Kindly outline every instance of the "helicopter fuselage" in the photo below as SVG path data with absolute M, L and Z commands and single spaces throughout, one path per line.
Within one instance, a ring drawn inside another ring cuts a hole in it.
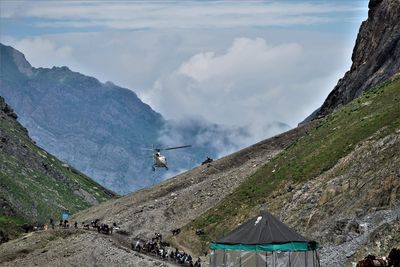
M 162 155 L 158 152 L 154 154 L 153 157 L 154 162 L 153 167 L 164 168 L 168 169 L 167 165 L 167 161 L 165 156 Z

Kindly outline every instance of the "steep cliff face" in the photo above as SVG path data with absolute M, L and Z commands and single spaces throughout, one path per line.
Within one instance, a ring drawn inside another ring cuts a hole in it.
M 368 19 L 362 23 L 353 52 L 352 57 L 353 62 L 351 68 L 338 83 L 323 104 L 316 117 L 321 117 L 326 115 L 361 95 L 365 91 L 382 82 L 400 71 L 400 1 L 396 0 L 370 0 L 369 7 Z
M 113 197 L 114 193 L 102 187 L 75 169 L 64 163 L 37 146 L 28 136 L 28 132 L 16 120 L 17 116 L 11 107 L 5 103 L 4 99 L 0 96 L 0 244 L 18 233 L 18 225 L 25 223 L 46 223 L 51 218 L 58 219 L 61 213 L 65 211 L 73 213 Z

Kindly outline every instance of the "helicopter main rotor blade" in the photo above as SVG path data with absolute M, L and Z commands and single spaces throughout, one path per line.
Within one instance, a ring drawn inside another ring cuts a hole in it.
M 142 150 L 149 151 L 153 151 L 156 149 L 148 148 L 140 148 Z
M 187 145 L 183 146 L 174 147 L 159 149 L 162 150 L 170 150 L 184 148 L 191 147 L 191 145 Z

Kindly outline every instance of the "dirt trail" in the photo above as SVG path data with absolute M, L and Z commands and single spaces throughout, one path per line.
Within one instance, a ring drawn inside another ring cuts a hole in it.
M 102 266 L 137 266 L 150 267 L 155 266 L 166 267 L 175 265 L 169 262 L 164 262 L 147 255 L 137 253 L 120 243 L 118 239 L 111 235 L 100 234 L 93 230 L 71 229 L 51 230 L 34 232 L 18 239 L 5 243 L 0 246 L 0 266 Z

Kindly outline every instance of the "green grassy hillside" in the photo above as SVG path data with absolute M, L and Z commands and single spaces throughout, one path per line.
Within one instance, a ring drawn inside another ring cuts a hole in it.
M 50 218 L 59 219 L 62 212 L 74 213 L 115 196 L 115 194 L 96 183 L 72 167 L 67 165 L 37 146 L 29 137 L 27 131 L 15 120 L 16 116 L 8 105 L 4 101 L 0 96 L 0 222 L 0 229 L 15 229 L 15 226 L 26 224 L 47 223 Z
M 325 118 L 302 138 L 261 168 L 230 195 L 213 208 L 184 228 L 183 234 L 177 242 L 181 243 L 198 251 L 205 250 L 208 242 L 220 238 L 256 212 L 262 207 L 273 206 L 273 194 L 290 184 L 298 184 L 312 179 L 332 168 L 339 160 L 349 154 L 359 143 L 373 135 L 383 137 L 392 133 L 400 127 L 400 79 L 398 75 L 397 77 L 377 87 Z M 194 229 L 203 229 L 205 234 L 200 236 L 193 235 Z

